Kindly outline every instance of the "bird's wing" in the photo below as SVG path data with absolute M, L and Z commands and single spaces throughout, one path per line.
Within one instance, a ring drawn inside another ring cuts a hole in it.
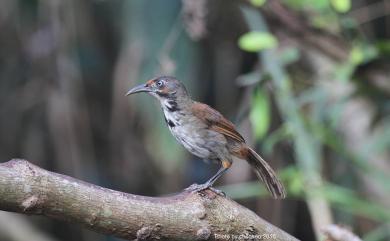
M 245 141 L 243 137 L 236 131 L 234 124 L 222 116 L 222 114 L 217 111 L 209 106 L 205 104 L 197 102 L 194 102 L 192 106 L 192 111 L 194 115 L 205 122 L 209 127 L 209 128 L 226 136 L 231 138 L 236 141 L 245 143 Z

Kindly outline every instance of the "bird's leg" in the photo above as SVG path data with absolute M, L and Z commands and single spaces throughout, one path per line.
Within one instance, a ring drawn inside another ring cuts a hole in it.
M 206 183 L 203 184 L 207 187 L 208 187 L 212 186 L 217 179 L 222 175 L 225 173 L 228 168 L 222 167 L 221 167 L 216 174 L 209 179 Z
M 212 190 L 214 192 L 220 195 L 225 196 L 225 194 L 220 190 L 213 188 L 212 186 L 217 179 L 221 176 L 230 168 L 231 164 L 231 162 L 227 161 L 222 161 L 222 166 L 215 175 L 210 178 L 206 183 L 202 184 L 193 184 L 189 187 L 184 190 L 188 191 L 195 192 L 204 190 L 208 188 Z
M 221 190 L 216 189 L 212 187 L 213 183 L 227 170 L 227 168 L 221 167 L 216 174 L 212 177 L 206 182 L 202 184 L 197 184 L 195 183 L 184 190 L 192 192 L 198 192 L 207 189 L 209 189 L 218 194 L 222 196 L 226 196 L 225 195 Z

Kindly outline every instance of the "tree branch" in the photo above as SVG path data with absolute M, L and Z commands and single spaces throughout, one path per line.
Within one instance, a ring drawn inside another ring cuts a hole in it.
M 40 168 L 24 160 L 14 160 L 0 164 L 0 210 L 29 214 L 43 215 L 52 218 L 80 224 L 94 231 L 115 236 L 126 239 L 152 240 L 230 240 L 238 235 L 258 235 L 256 239 L 289 240 L 296 240 L 295 238 L 274 226 L 268 223 L 246 208 L 227 198 L 219 196 L 208 190 L 198 193 L 184 192 L 174 196 L 159 198 L 146 197 L 123 193 L 100 187 L 66 176 L 50 172 Z M 247 238 L 242 236 L 240 240 Z

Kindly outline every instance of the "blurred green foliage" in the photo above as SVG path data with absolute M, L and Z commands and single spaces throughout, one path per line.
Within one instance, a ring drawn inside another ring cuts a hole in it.
M 337 12 L 344 13 L 350 10 L 351 6 L 351 0 L 330 0 L 330 2 L 332 6 Z
M 266 1 L 267 0 L 250 0 L 250 2 L 253 6 L 258 7 L 260 7 L 264 5 Z
M 275 37 L 271 34 L 264 32 L 251 31 L 241 36 L 238 43 L 241 49 L 246 50 L 244 51 L 255 52 L 260 51 L 266 49 L 273 48 L 277 46 L 277 41 Z
M 257 88 L 253 96 L 252 104 L 250 114 L 249 116 L 252 123 L 253 128 L 253 132 L 257 140 L 262 139 L 268 131 L 271 121 L 270 119 L 271 117 L 269 98 L 268 93 L 263 90 L 259 88 Z
M 340 137 L 339 131 L 343 124 L 342 117 L 347 107 L 357 97 L 351 94 L 347 94 L 335 100 L 334 93 L 324 89 L 324 85 L 315 84 L 298 92 L 292 88 L 294 76 L 287 71 L 286 67 L 298 62 L 301 57 L 299 50 L 292 48 L 285 48 L 278 51 L 267 49 L 277 47 L 277 38 L 268 32 L 266 24 L 260 17 L 261 13 L 243 7 L 243 12 L 250 29 L 248 33 L 243 34 L 239 39 L 238 46 L 246 51 L 259 53 L 259 58 L 262 62 L 260 66 L 252 72 L 243 76 L 248 79 L 248 83 L 263 83 L 269 76 L 275 89 L 273 94 L 285 123 L 267 136 L 267 131 L 269 127 L 269 98 L 267 94 L 257 88 L 253 95 L 250 116 L 255 136 L 258 140 L 265 139 L 264 145 L 265 153 L 269 153 L 276 144 L 282 141 L 290 140 L 294 143 L 297 165 L 287 167 L 279 174 L 288 187 L 288 194 L 294 197 L 305 198 L 310 202 L 311 197 L 323 199 L 340 212 L 368 218 L 384 224 L 384 228 L 390 221 L 390 213 L 387 207 L 370 198 L 366 199 L 352 189 L 357 188 L 350 181 L 356 173 L 350 173 L 351 176 L 339 179 L 339 183 L 318 182 L 324 168 L 322 153 L 324 147 L 330 148 L 332 155 L 349 167 L 353 165 L 357 172 L 366 175 L 378 185 L 382 191 L 389 194 L 390 176 L 377 167 L 370 164 L 368 160 L 374 156 L 388 155 L 390 144 L 390 138 L 388 116 L 380 124 L 383 131 L 364 139 L 365 143 L 359 143 L 366 148 L 354 148 L 347 144 L 344 139 Z M 331 78 L 339 82 L 340 87 L 350 85 L 356 74 L 362 66 L 373 62 L 389 54 L 388 41 L 371 42 L 360 35 L 355 35 L 351 39 L 351 44 L 347 58 L 330 67 L 327 78 Z M 299 11 L 314 11 L 309 16 L 314 28 L 336 31 L 357 31 L 358 26 L 347 16 L 336 14 L 350 12 L 352 4 L 350 0 L 326 0 L 316 1 L 294 0 L 285 0 L 286 4 Z M 225 186 L 224 190 L 234 197 L 240 199 L 266 195 L 264 189 L 258 190 L 254 182 L 249 184 Z M 366 240 L 385 240 L 388 234 L 383 227 L 366 235 Z M 389 105 L 389 99 L 379 104 Z M 312 214 L 319 210 L 311 210 Z M 257 77 L 257 81 L 252 80 Z

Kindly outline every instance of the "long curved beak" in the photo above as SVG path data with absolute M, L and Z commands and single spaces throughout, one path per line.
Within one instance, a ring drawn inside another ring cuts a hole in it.
M 129 90 L 126 94 L 126 96 L 136 93 L 145 92 L 150 92 L 152 91 L 146 84 L 143 84 L 136 86 Z

